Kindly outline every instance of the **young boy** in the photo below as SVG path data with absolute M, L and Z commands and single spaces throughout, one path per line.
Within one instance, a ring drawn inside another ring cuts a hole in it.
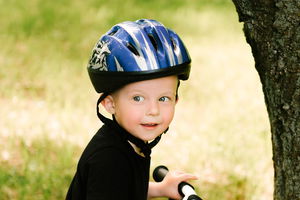
M 104 200 L 144 200 L 156 197 L 167 197 L 175 199 L 181 198 L 177 190 L 179 182 L 196 179 L 195 176 L 181 172 L 171 172 L 159 183 L 149 182 L 149 174 L 151 149 L 159 142 L 161 135 L 167 131 L 173 117 L 178 97 L 177 92 L 179 85 L 179 80 L 188 80 L 191 60 L 187 50 L 178 35 L 155 20 L 142 19 L 135 22 L 124 22 L 116 25 L 100 38 L 93 50 L 88 66 L 89 76 L 96 91 L 101 94 L 97 104 L 97 115 L 104 124 L 88 144 L 79 161 L 76 173 L 70 186 L 66 199 L 79 200 L 91 199 Z M 99 112 L 98 107 L 100 103 L 112 116 L 112 120 L 105 117 Z

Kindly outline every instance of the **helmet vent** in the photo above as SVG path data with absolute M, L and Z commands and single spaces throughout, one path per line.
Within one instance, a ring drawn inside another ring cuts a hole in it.
M 172 37 L 171 40 L 171 41 L 174 51 L 176 51 L 177 47 L 176 43 Z
M 128 43 L 127 44 L 127 48 L 133 53 L 137 56 L 140 56 L 137 50 L 132 44 Z
M 148 36 L 150 40 L 156 51 L 158 50 L 158 45 L 153 35 L 152 34 L 148 34 Z
M 116 30 L 111 32 L 107 35 L 113 36 L 117 31 L 118 30 Z

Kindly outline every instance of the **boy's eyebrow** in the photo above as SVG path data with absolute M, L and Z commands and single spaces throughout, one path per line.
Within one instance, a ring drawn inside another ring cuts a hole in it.
M 166 96 L 176 96 L 177 95 L 176 91 L 162 91 L 164 92 L 157 93 L 158 98 L 159 97 Z M 146 93 L 142 91 L 141 92 L 137 91 L 133 91 L 129 93 L 133 93 L 134 94 L 135 93 L 144 95 L 142 94 Z
M 165 91 L 167 92 L 162 92 L 162 94 L 170 94 L 175 95 L 176 93 L 176 91 Z
M 127 92 L 133 93 L 137 92 L 138 93 L 143 93 L 144 91 L 140 89 L 134 88 L 133 89 L 129 89 L 129 91 Z

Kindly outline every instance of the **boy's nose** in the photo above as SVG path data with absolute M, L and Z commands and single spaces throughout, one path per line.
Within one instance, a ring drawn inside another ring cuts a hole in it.
M 154 116 L 159 114 L 159 107 L 158 102 L 150 102 L 148 106 L 147 115 L 150 115 Z

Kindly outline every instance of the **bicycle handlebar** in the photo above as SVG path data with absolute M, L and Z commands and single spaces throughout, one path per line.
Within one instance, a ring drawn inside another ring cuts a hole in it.
M 184 198 L 181 200 L 202 200 L 196 193 L 193 186 L 186 182 L 181 182 L 178 186 L 178 191 Z M 153 179 L 157 182 L 161 182 L 167 174 L 168 172 L 168 168 L 165 166 L 161 165 L 157 167 L 156 167 L 153 172 Z

